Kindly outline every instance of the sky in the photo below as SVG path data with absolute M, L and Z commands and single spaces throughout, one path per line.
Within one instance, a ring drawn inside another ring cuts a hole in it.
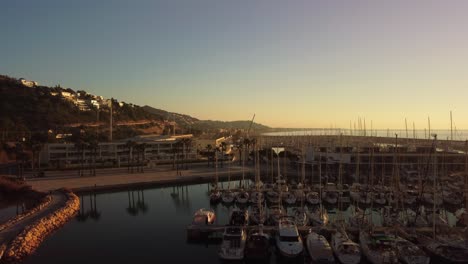
M 74 1 L 52 0 L 16 0 L 2 2 L 0 12 L 0 73 L 33 80 L 46 85 L 59 85 L 118 100 L 188 114 L 201 119 L 226 120 L 250 120 L 255 113 L 255 121 L 274 127 L 348 127 L 360 118 L 378 129 L 405 127 L 405 118 L 418 129 L 424 129 L 430 116 L 432 128 L 450 128 L 450 110 L 457 128 L 468 128 L 468 52 L 468 1 L 404 0 L 381 1 L 377 0 L 235 0 L 90 0 Z

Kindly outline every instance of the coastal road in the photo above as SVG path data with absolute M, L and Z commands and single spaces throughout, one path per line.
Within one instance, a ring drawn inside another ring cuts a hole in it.
M 40 191 L 46 191 L 55 190 L 64 187 L 74 190 L 78 190 L 92 187 L 119 186 L 143 183 L 153 183 L 182 180 L 196 179 L 201 177 L 208 178 L 213 177 L 215 180 L 215 169 L 211 167 L 207 167 L 206 164 L 190 164 L 188 170 L 173 170 L 171 165 L 165 165 L 154 168 L 144 168 L 144 173 L 139 172 L 129 173 L 127 168 L 122 168 L 100 169 L 96 171 L 96 176 L 90 176 L 87 170 L 84 176 L 78 176 L 77 170 L 46 172 L 46 177 L 42 178 L 27 178 L 27 184 L 31 185 L 33 189 Z M 235 175 L 242 174 L 242 167 L 238 166 L 231 166 L 229 169 L 225 164 L 224 168 L 218 168 L 218 176 L 225 178 L 230 174 Z M 245 175 L 252 174 L 252 169 L 244 168 Z
M 47 206 L 43 208 L 39 211 L 20 220 L 16 223 L 0 231 L 0 264 L 1 262 L 1 256 L 3 255 L 2 248 L 3 245 L 8 245 L 17 235 L 23 231 L 25 227 L 32 224 L 36 221 L 48 215 L 61 207 L 65 206 L 67 199 L 63 193 L 59 192 L 54 192 L 50 195 L 51 197 L 51 202 Z

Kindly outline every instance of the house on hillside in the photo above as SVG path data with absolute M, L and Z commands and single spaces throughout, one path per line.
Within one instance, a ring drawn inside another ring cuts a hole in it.
M 74 102 L 74 104 L 78 107 L 80 111 L 89 111 L 91 110 L 87 102 L 85 101 L 87 100 L 80 99 L 76 99 Z
M 27 80 L 23 78 L 21 78 L 20 77 L 19 82 L 25 86 L 33 88 L 31 87 L 35 87 L 39 85 L 38 82 Z

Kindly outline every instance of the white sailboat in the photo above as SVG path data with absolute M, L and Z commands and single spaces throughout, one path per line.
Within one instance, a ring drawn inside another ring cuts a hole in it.
M 337 259 L 343 264 L 356 264 L 360 263 L 361 259 L 361 253 L 360 246 L 356 243 L 351 240 L 343 229 L 339 228 L 336 232 L 332 234 L 331 245 L 334 253 Z

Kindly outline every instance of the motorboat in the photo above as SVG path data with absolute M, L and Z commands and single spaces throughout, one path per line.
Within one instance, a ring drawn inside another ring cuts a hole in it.
M 333 252 L 329 243 L 324 236 L 318 234 L 314 232 L 312 232 L 306 236 L 306 244 L 307 250 L 311 258 L 314 263 L 335 263 L 335 259 L 333 255 Z
M 278 231 L 276 237 L 276 245 L 281 256 L 289 258 L 294 258 L 300 256 L 302 253 L 304 248 L 301 236 L 299 234 L 297 227 L 292 219 L 288 217 L 282 217 L 278 223 Z
M 215 212 L 213 210 L 209 209 L 202 208 L 202 209 L 197 210 L 194 214 L 192 222 L 193 225 L 209 225 L 213 224 L 216 218 Z
M 247 237 L 245 229 L 241 227 L 226 227 L 223 235 L 223 239 L 218 254 L 219 257 L 224 260 L 242 260 L 244 257 L 244 251 Z

